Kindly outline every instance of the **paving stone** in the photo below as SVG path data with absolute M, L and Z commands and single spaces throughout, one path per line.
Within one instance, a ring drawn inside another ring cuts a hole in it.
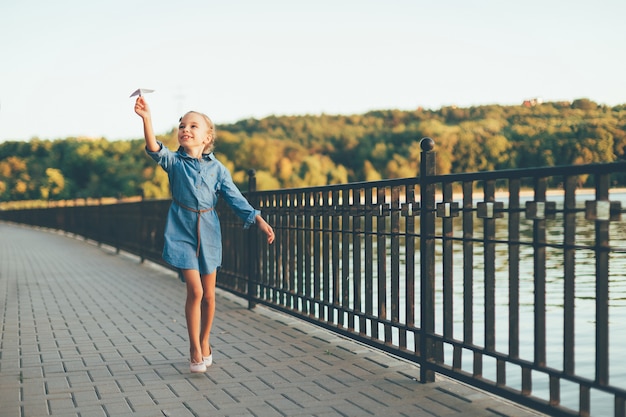
M 82 406 L 78 409 L 75 410 L 75 416 L 80 417 L 110 417 L 106 413 L 104 408 L 100 405 L 95 405 L 91 406 Z

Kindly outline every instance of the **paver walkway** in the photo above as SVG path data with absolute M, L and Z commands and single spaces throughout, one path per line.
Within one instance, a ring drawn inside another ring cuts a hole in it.
M 185 288 L 172 271 L 142 263 L 136 259 L 63 234 L 0 223 L 0 324 L 2 331 L 0 347 L 0 416 L 15 417 L 60 416 L 359 416 L 534 416 L 538 414 L 441 376 L 432 385 L 416 382 L 420 372 L 416 365 L 345 339 L 312 325 L 260 306 L 248 311 L 245 301 L 218 289 L 217 313 L 212 335 L 215 363 L 205 374 L 189 374 L 187 335 L 183 312 Z

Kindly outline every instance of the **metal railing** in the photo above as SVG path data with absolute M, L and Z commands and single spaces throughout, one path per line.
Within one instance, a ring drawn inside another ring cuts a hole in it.
M 270 246 L 255 229 L 243 230 L 239 219 L 224 205 L 218 206 L 223 235 L 224 257 L 217 285 L 247 298 L 251 306 L 262 303 L 420 364 L 420 381 L 430 383 L 438 372 L 554 416 L 626 415 L 626 355 L 618 340 L 625 340 L 619 314 L 626 313 L 626 236 L 620 190 L 610 188 L 615 178 L 626 173 L 626 162 L 443 175 L 436 175 L 434 142 L 423 138 L 419 177 L 414 178 L 257 192 L 253 173 L 247 196 L 276 230 L 276 243 Z M 0 212 L 1 219 L 68 231 L 160 263 L 163 228 L 169 201 L 148 201 L 104 206 L 55 208 Z M 591 178 L 593 185 L 590 195 L 579 187 Z

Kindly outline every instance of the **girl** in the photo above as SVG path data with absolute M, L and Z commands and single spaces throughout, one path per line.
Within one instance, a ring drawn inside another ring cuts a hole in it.
M 243 221 L 245 229 L 255 222 L 266 235 L 269 245 L 274 241 L 274 230 L 248 202 L 235 185 L 227 168 L 214 157 L 213 148 L 216 136 L 214 124 L 205 114 L 190 111 L 181 118 L 178 133 L 179 149 L 174 153 L 154 138 L 150 109 L 143 95 L 136 99 L 134 110 L 143 120 L 144 135 L 147 152 L 168 174 L 173 202 L 169 210 L 165 227 L 163 257 L 165 261 L 179 270 L 186 284 L 187 293 L 185 311 L 190 343 L 190 372 L 195 373 L 205 372 L 212 363 L 212 352 L 210 342 L 210 334 L 215 311 L 215 296 L 216 272 L 221 263 L 222 248 L 220 224 L 214 208 L 220 194 Z

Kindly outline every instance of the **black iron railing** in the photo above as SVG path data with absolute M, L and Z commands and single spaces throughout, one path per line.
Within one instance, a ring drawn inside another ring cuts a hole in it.
M 610 415 L 625 417 L 626 379 L 626 326 L 621 324 L 626 313 L 626 228 L 622 216 L 626 193 L 611 187 L 615 178 L 625 176 L 626 162 L 615 163 L 471 173 L 437 176 L 433 140 L 423 139 L 420 177 L 404 179 L 257 192 L 253 174 L 247 196 L 275 228 L 277 239 L 271 247 L 255 229 L 242 230 L 241 223 L 227 207 L 218 206 L 224 238 L 224 258 L 217 285 L 247 298 L 251 306 L 263 303 L 420 364 L 422 382 L 430 382 L 438 372 L 552 415 Z M 146 201 L 137 203 L 0 212 L 2 219 L 68 231 L 160 263 L 163 226 L 169 201 Z M 579 187 L 591 180 L 591 190 Z

